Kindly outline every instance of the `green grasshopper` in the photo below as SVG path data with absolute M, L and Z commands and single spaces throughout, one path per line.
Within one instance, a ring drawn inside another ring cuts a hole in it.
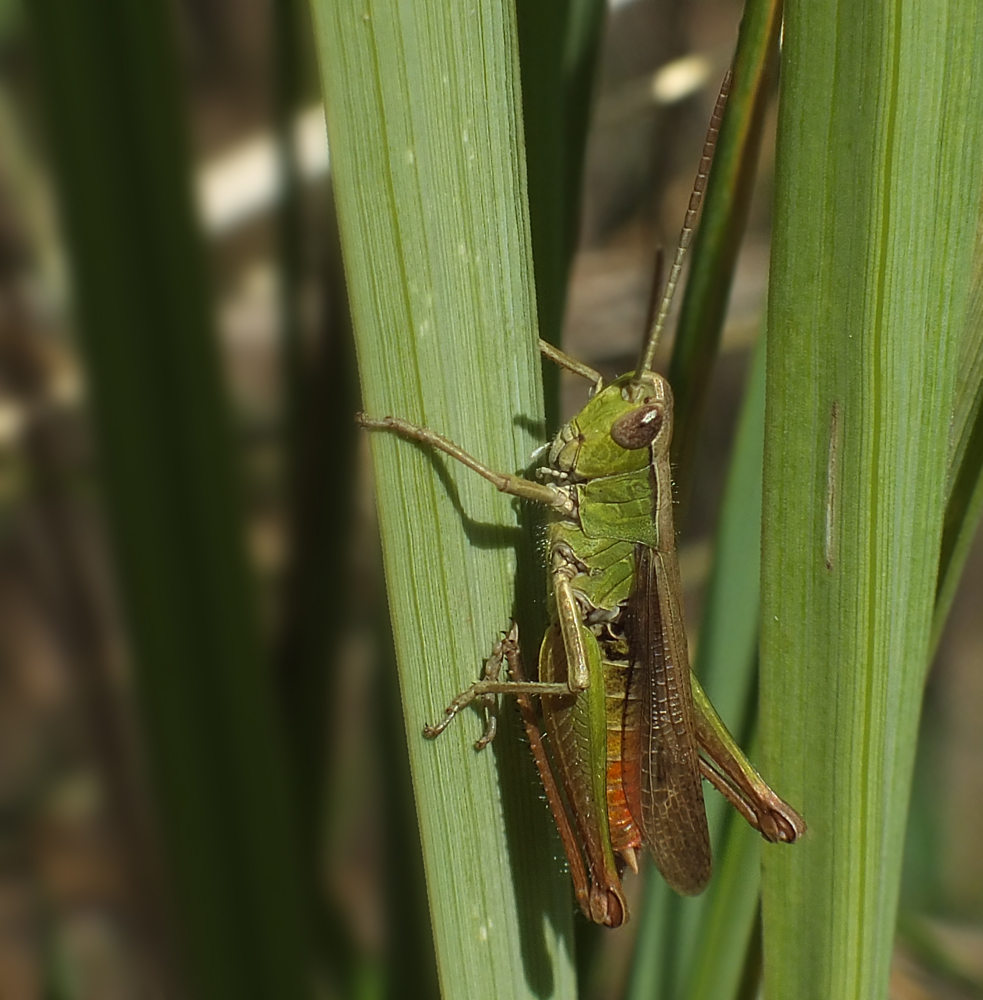
M 425 727 L 424 735 L 434 739 L 466 705 L 504 693 L 517 697 L 535 761 L 566 852 L 579 905 L 588 919 L 615 928 L 629 918 L 620 877 L 626 865 L 637 871 L 637 849 L 647 846 L 667 883 L 682 895 L 700 894 L 711 875 L 710 843 L 701 780 L 707 777 L 769 842 L 793 842 L 806 831 L 803 819 L 765 784 L 733 739 L 690 670 L 673 521 L 669 450 L 672 432 L 672 394 L 666 379 L 650 370 L 704 190 L 730 78 L 721 89 L 666 290 L 635 370 L 605 386 L 599 373 L 540 340 L 543 356 L 594 383 L 588 404 L 554 437 L 538 482 L 491 470 L 435 431 L 392 417 L 377 420 L 358 414 L 359 424 L 432 446 L 469 467 L 505 493 L 545 505 L 551 514 L 547 546 L 550 625 L 540 647 L 538 681 L 525 679 L 515 623 L 485 664 L 484 677 L 453 700 L 439 725 Z M 548 752 L 529 696 L 539 696 L 550 748 Z M 478 749 L 485 747 L 496 732 L 492 713 Z M 502 664 L 508 665 L 509 679 L 500 679 Z

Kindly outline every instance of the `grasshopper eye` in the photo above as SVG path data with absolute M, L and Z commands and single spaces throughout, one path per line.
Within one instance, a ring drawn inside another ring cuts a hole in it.
M 653 404 L 640 407 L 629 412 L 614 422 L 611 428 L 610 434 L 613 441 L 621 447 L 630 450 L 640 449 L 652 443 L 658 434 L 663 424 L 663 408 L 661 404 Z

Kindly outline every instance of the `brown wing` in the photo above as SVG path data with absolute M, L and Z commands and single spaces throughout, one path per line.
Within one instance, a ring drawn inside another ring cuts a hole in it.
M 679 598 L 679 574 L 674 551 L 663 552 L 638 544 L 633 589 L 628 602 L 626 621 L 631 663 L 626 702 L 624 739 L 625 789 L 629 807 L 663 877 L 672 888 L 683 895 L 697 895 L 707 886 L 711 871 L 709 836 L 704 804 L 686 641 Z

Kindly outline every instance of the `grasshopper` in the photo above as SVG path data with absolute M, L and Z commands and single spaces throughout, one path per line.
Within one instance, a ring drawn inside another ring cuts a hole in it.
M 697 895 L 707 886 L 711 872 L 709 835 L 702 791 L 702 777 L 715 785 L 767 841 L 792 843 L 806 831 L 802 818 L 767 786 L 737 745 L 690 670 L 674 531 L 669 450 L 673 426 L 672 394 L 668 382 L 651 368 L 704 190 L 729 84 L 729 74 L 720 92 L 665 293 L 635 369 L 605 386 L 599 373 L 540 340 L 542 356 L 593 382 L 592 398 L 554 437 L 537 481 L 492 470 L 435 431 L 393 417 L 356 419 L 364 428 L 388 431 L 433 447 L 471 468 L 505 493 L 544 505 L 550 513 L 547 542 L 550 624 L 540 646 L 538 680 L 526 680 L 515 623 L 486 661 L 484 677 L 453 700 L 440 723 L 423 730 L 428 739 L 438 736 L 466 705 L 502 694 L 517 696 L 530 744 L 567 857 L 577 900 L 585 916 L 600 924 L 617 928 L 629 918 L 620 877 L 627 866 L 637 871 L 637 850 L 647 846 L 667 883 L 680 894 Z M 539 696 L 550 752 L 546 748 L 530 696 Z M 484 748 L 496 734 L 492 713 L 477 749 Z

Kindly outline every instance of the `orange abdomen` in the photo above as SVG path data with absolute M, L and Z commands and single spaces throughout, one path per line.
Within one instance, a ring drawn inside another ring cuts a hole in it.
M 607 805 L 610 836 L 613 849 L 618 852 L 626 848 L 640 848 L 642 844 L 641 833 L 630 812 L 625 787 L 627 775 L 626 766 L 626 755 L 630 760 L 632 753 L 625 754 L 626 734 L 629 741 L 631 732 L 638 730 L 633 725 L 634 700 L 626 697 L 630 667 L 629 663 L 604 661 L 604 674 L 607 714 Z

